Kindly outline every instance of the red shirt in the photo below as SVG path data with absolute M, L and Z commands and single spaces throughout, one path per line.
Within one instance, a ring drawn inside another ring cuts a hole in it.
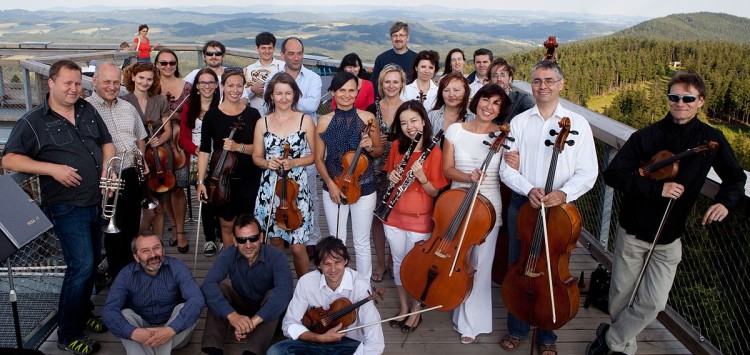
M 140 41 L 140 46 L 139 43 L 139 36 L 134 39 L 133 43 L 137 46 L 139 46 L 135 49 L 138 50 L 139 54 L 138 53 L 138 58 L 150 58 L 150 54 L 151 50 L 150 41 L 148 38 L 142 39 Z

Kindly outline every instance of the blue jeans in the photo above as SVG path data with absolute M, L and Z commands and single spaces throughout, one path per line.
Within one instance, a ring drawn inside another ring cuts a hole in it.
M 94 308 L 90 298 L 93 290 L 95 275 L 95 263 L 100 259 L 102 234 L 101 229 L 101 220 L 99 214 L 99 206 L 80 207 L 62 204 L 44 206 L 44 212 L 54 225 L 55 234 L 59 240 L 65 262 L 67 266 L 61 289 L 58 313 L 58 342 L 65 344 L 83 335 L 86 322 L 91 315 Z
M 521 251 L 521 242 L 517 235 L 516 226 L 520 208 L 528 201 L 527 197 L 513 192 L 508 209 L 508 218 L 509 248 L 509 256 L 508 260 L 509 264 L 514 264 L 519 260 Z M 508 313 L 508 320 L 507 322 L 510 336 L 520 339 L 525 339 L 529 335 L 530 325 L 516 318 L 512 314 Z M 539 344 L 555 344 L 557 339 L 556 334 L 551 330 L 538 329 L 536 342 Z
M 320 343 L 288 339 L 275 344 L 267 351 L 266 355 L 287 355 L 292 354 L 315 355 L 350 355 L 354 353 L 359 346 L 360 342 L 351 338 L 345 337 L 338 342 L 324 343 Z

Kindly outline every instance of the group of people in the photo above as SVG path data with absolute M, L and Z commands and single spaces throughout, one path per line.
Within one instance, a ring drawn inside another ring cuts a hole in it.
M 128 353 L 166 354 L 188 343 L 204 305 L 209 306 L 201 346 L 204 353 L 222 355 L 227 333 L 246 343 L 245 354 L 382 353 L 385 347 L 379 312 L 370 301 L 359 308 L 350 332 L 338 323 L 322 332 L 306 312 L 313 307 L 326 309 L 341 296 L 355 302 L 368 298 L 372 285 L 391 272 L 398 290 L 399 310 L 387 324 L 406 333 L 415 332 L 423 320 L 421 296 L 405 291 L 411 270 L 401 268 L 411 250 L 430 238 L 437 222 L 433 218 L 435 203 L 447 189 L 476 188 L 496 215 L 483 242 L 460 260 L 475 271 L 468 295 L 451 314 L 461 344 L 493 331 L 491 280 L 492 262 L 501 224 L 509 224 L 509 264 L 523 259 L 517 216 L 526 203 L 536 210 L 574 202 L 594 186 L 599 170 L 592 131 L 586 119 L 560 105 L 565 75 L 556 63 L 542 60 L 531 69 L 531 95 L 513 88 L 514 67 L 485 48 L 474 51 L 475 72 L 464 77 L 464 51 L 455 48 L 447 54 L 443 75 L 434 80 L 440 68 L 438 52 L 428 50 L 417 53 L 408 48 L 409 30 L 407 23 L 395 22 L 390 30 L 392 48 L 377 57 L 370 82 L 365 79 L 361 58 L 347 54 L 328 88 L 335 104 L 331 113 L 317 117 L 322 83 L 319 76 L 302 65 L 304 46 L 301 38 L 287 37 L 280 46 L 281 60 L 274 58 L 276 36 L 264 31 L 255 38 L 260 60 L 244 69 L 224 67 L 225 46 L 217 41 L 207 41 L 202 50 L 206 66 L 180 78 L 178 57 L 171 49 L 160 49 L 151 65 L 147 25 L 142 25 L 133 47 L 140 49 L 138 61 L 121 71 L 115 63 L 99 62 L 93 78 L 94 93 L 81 100 L 81 68 L 67 59 L 50 66 L 47 100 L 18 120 L 5 148 L 3 164 L 6 169 L 40 175 L 43 209 L 53 222 L 67 266 L 59 306 L 58 347 L 79 354 L 95 353 L 101 346 L 83 331 L 110 332 L 121 339 Z M 722 221 L 743 195 L 745 176 L 723 134 L 696 119 L 707 93 L 698 74 L 677 73 L 667 85 L 670 112 L 663 120 L 635 133 L 603 172 L 605 182 L 624 194 L 610 295 L 611 324 L 601 325 L 587 354 L 636 353 L 635 338 L 665 305 L 681 254 L 680 236 L 707 172 L 713 166 L 723 182 L 702 223 Z M 200 287 L 183 261 L 163 255 L 164 212 L 174 226 L 168 243 L 184 254 L 190 249 L 184 231 L 186 189 L 193 165 L 205 238 L 203 254 L 218 255 Z M 103 240 L 113 281 L 101 318 L 94 316 L 90 297 L 101 246 L 101 200 L 113 200 L 112 191 L 99 191 L 99 180 L 114 179 L 107 171 L 113 157 L 121 157 L 120 176 L 125 186 L 116 204 L 118 233 L 105 233 Z M 708 141 L 719 143 L 715 150 L 683 159 L 678 175 L 666 183 L 638 175 L 638 166 L 660 150 L 681 151 Z M 632 308 L 626 303 L 659 224 L 659 212 L 670 199 L 675 202 Z M 516 350 L 529 335 L 530 325 L 509 313 L 508 330 L 499 343 L 506 351 Z M 553 140 L 563 118 L 570 120 L 571 143 L 557 156 L 544 141 Z M 557 354 L 556 334 L 541 328 L 535 337 L 542 355 Z M 387 218 L 374 218 L 375 208 L 391 199 L 385 193 L 403 187 Z M 489 148 L 504 123 L 509 123 L 508 147 L 496 155 Z M 501 219 L 501 182 L 512 190 L 507 220 Z M 331 236 L 322 238 L 316 215 L 322 206 Z M 345 245 L 350 216 L 355 256 L 351 259 Z M 284 250 L 289 247 L 298 281 L 295 289 Z M 278 322 L 287 340 L 270 345 Z M 371 235 L 378 263 L 372 265 Z M 130 94 L 118 98 L 123 83 Z M 385 241 L 390 245 L 390 261 L 385 256 Z M 556 174 L 547 182 L 551 162 Z

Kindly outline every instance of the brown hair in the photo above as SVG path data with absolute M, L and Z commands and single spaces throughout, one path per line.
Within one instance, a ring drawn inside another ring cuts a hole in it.
M 123 80 L 125 85 L 128 92 L 134 92 L 135 88 L 135 84 L 134 79 L 137 74 L 141 72 L 150 71 L 153 73 L 153 85 L 149 88 L 148 93 L 149 96 L 154 96 L 159 94 L 160 90 L 160 82 L 158 70 L 156 68 L 152 63 L 143 63 L 137 63 L 127 67 L 123 73 Z

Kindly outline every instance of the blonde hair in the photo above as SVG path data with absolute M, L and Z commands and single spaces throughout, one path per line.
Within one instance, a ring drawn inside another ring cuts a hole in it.
M 381 99 L 385 97 L 385 93 L 383 88 L 383 84 L 385 76 L 389 73 L 394 72 L 398 72 L 400 76 L 402 85 L 400 93 L 403 93 L 404 88 L 406 85 L 406 75 L 403 69 L 399 65 L 393 64 L 387 64 L 382 70 L 379 75 L 378 80 L 378 89 L 379 95 Z

